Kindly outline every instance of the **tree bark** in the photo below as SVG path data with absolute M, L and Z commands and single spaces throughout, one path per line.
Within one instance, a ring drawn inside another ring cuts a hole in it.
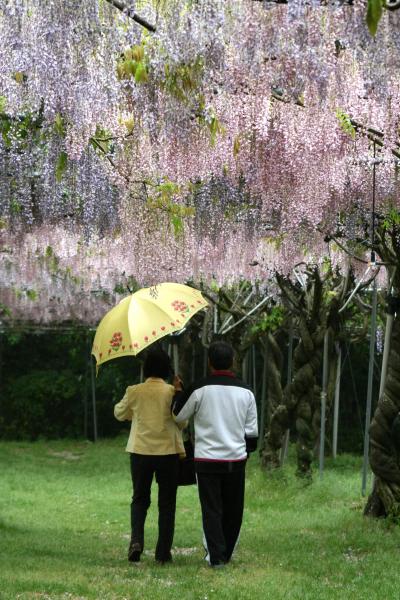
M 370 464 L 375 477 L 374 486 L 364 511 L 365 515 L 378 517 L 391 515 L 400 516 L 400 316 L 398 312 L 394 318 L 391 342 L 389 354 L 386 384 L 382 395 L 379 400 L 370 428 Z
M 307 285 L 300 287 L 277 273 L 277 281 L 287 306 L 296 320 L 300 341 L 294 353 L 293 374 L 292 382 L 285 387 L 281 403 L 272 414 L 269 430 L 266 434 L 264 448 L 262 452 L 262 464 L 267 468 L 280 467 L 279 456 L 285 433 L 289 429 L 296 432 L 297 476 L 311 478 L 312 473 L 311 468 L 316 443 L 319 438 L 321 413 L 320 406 L 320 382 L 322 367 L 324 337 L 328 327 L 330 331 L 330 357 L 333 353 L 334 342 L 339 334 L 341 325 L 346 316 L 338 312 L 352 282 L 349 272 L 344 276 L 330 270 L 322 276 L 316 266 L 307 271 Z M 332 401 L 336 368 L 329 373 L 327 403 L 327 413 Z

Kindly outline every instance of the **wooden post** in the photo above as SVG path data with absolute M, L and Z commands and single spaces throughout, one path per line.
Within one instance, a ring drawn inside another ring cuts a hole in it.
M 323 358 L 323 373 L 322 380 L 321 403 L 320 432 L 320 439 L 319 462 L 319 473 L 320 479 L 322 479 L 324 467 L 324 459 L 325 437 L 325 429 L 326 407 L 327 390 L 328 378 L 328 361 L 329 339 L 329 330 L 326 330 L 324 337 Z
M 369 430 L 371 418 L 372 397 L 373 387 L 373 376 L 375 349 L 376 327 L 377 303 L 377 290 L 376 279 L 374 279 L 373 287 L 371 320 L 370 335 L 369 362 L 367 394 L 366 416 L 365 420 L 364 443 L 364 449 L 362 475 L 362 487 L 361 491 L 363 496 L 366 496 L 367 474 L 369 455 Z
M 84 436 L 87 440 L 89 435 L 88 432 L 88 405 L 89 377 L 89 373 L 90 365 L 88 361 L 92 360 L 90 344 L 90 340 L 89 329 L 86 332 L 86 349 L 87 347 L 88 360 L 85 360 L 85 371 L 84 384 L 83 405 L 84 411 L 83 422 Z
M 195 361 L 196 363 L 196 348 L 194 342 L 192 342 L 191 347 L 191 355 L 192 353 L 191 362 L 191 382 L 194 382 L 196 378 Z
M 208 351 L 206 347 L 204 347 L 203 350 L 203 375 L 204 377 L 207 376 L 208 368 Z
M 176 339 L 172 345 L 173 355 L 173 366 L 174 372 L 175 374 L 179 374 L 179 352 L 177 340 Z
M 342 350 L 340 344 L 336 344 L 337 358 L 337 368 L 335 386 L 334 410 L 333 419 L 333 430 L 332 451 L 333 459 L 336 459 L 337 455 L 338 428 L 339 414 L 340 387 L 341 383 L 342 356 Z
M 252 388 L 254 392 L 254 395 L 256 395 L 257 386 L 256 371 L 256 347 L 254 343 L 251 349 L 252 353 Z
M 293 324 L 291 320 L 289 331 L 288 348 L 288 356 L 287 371 L 286 384 L 289 385 L 292 381 L 292 375 L 293 353 L 293 345 L 294 337 Z M 287 457 L 290 438 L 290 430 L 287 428 L 284 438 L 282 446 L 280 453 L 280 463 L 282 467 Z
M 97 418 L 96 400 L 95 381 L 95 375 L 93 362 L 92 355 L 90 355 L 91 382 L 92 394 L 92 402 L 93 424 L 93 441 L 96 442 L 98 437 Z
M 267 351 L 265 347 L 264 352 L 263 369 L 262 374 L 261 397 L 260 408 L 259 431 L 259 446 L 261 449 L 265 433 L 265 424 L 266 406 L 267 398 L 266 400 L 267 390 Z
M 248 381 L 248 362 L 249 358 L 248 353 L 247 351 L 244 357 L 243 356 L 242 365 L 242 378 L 245 383 L 249 382 Z

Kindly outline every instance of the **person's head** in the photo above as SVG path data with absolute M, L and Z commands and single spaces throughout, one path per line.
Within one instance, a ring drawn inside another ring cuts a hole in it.
M 158 347 L 148 349 L 144 362 L 143 369 L 143 373 L 145 378 L 152 377 L 156 377 L 164 379 L 167 379 L 172 372 L 171 362 L 168 354 Z
M 226 370 L 231 368 L 233 364 L 234 353 L 233 349 L 231 345 L 224 341 L 220 340 L 211 343 L 208 350 L 208 355 L 209 363 L 210 367 L 216 370 Z

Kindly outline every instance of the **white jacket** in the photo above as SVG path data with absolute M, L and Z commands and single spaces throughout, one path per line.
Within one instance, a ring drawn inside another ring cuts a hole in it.
M 228 371 L 216 371 L 211 375 L 204 379 L 187 391 L 180 392 L 176 394 L 173 406 L 173 415 L 177 423 L 187 420 L 194 415 L 195 445 L 195 462 L 233 462 L 247 460 L 249 448 L 249 441 L 253 442 L 251 450 L 255 449 L 258 437 L 257 410 L 254 395 L 250 388 Z

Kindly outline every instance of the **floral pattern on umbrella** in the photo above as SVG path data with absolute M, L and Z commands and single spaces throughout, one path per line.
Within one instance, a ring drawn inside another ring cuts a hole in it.
M 175 311 L 177 311 L 183 314 L 189 312 L 190 310 L 186 302 L 179 300 L 174 300 L 171 304 Z
M 122 336 L 121 332 L 115 332 L 112 337 L 110 341 L 111 349 L 117 352 L 122 344 Z

